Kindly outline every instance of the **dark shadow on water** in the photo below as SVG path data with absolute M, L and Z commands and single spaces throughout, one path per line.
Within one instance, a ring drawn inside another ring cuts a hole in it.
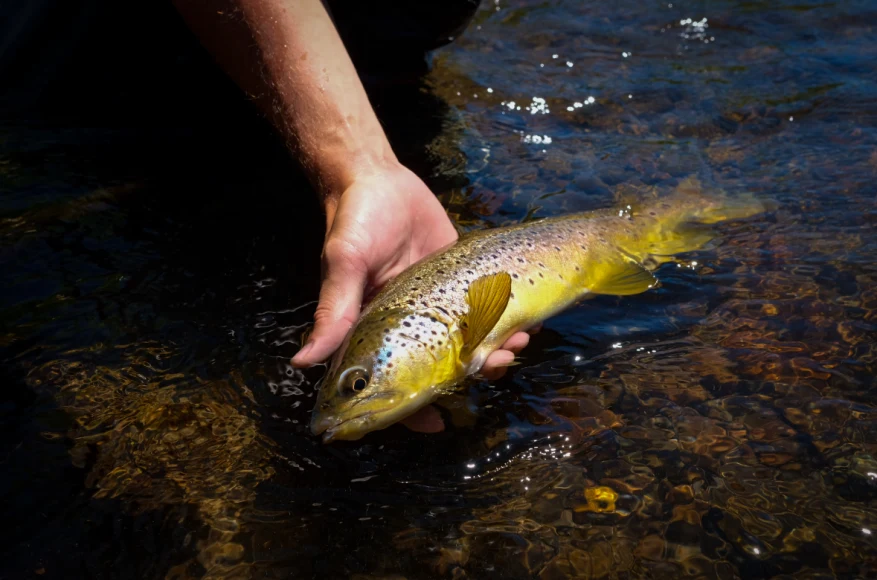
M 406 486 L 383 483 L 359 493 L 349 481 L 375 471 L 384 463 L 439 478 L 420 453 L 423 442 L 440 451 L 452 438 L 416 436 L 416 445 L 390 445 L 389 453 L 368 455 L 369 446 L 324 447 L 306 431 L 313 385 L 321 369 L 297 375 L 287 363 L 311 315 L 318 288 L 323 219 L 313 191 L 273 131 L 203 52 L 169 6 L 135 2 L 127 6 L 98 1 L 85 4 L 74 20 L 63 10 L 49 11 L 31 24 L 67 48 L 37 47 L 40 33 L 21 40 L 20 48 L 32 57 L 4 70 L 13 90 L 5 92 L 2 155 L 9 170 L 0 212 L 4 216 L 2 261 L 7 278 L 2 318 L 9 331 L 2 344 L 4 374 L 2 495 L 10 521 L 25 522 L 8 539 L 3 577 L 197 577 L 204 573 L 234 574 L 243 559 L 270 559 L 264 550 L 298 562 L 309 552 L 320 555 L 313 567 L 297 568 L 301 573 L 342 572 L 325 546 L 349 544 L 374 524 L 347 527 L 350 537 L 316 536 L 289 534 L 291 546 L 244 545 L 276 530 L 258 519 L 288 528 L 296 513 L 311 515 L 312 504 L 325 502 L 363 518 L 363 505 L 433 505 Z M 423 58 L 389 77 L 372 72 L 366 78 L 372 99 L 403 162 L 422 175 L 432 175 L 432 162 L 422 151 L 441 129 L 446 104 L 422 90 Z M 382 437 L 389 445 L 401 434 L 397 431 Z M 302 388 L 284 385 L 292 377 Z M 451 505 L 461 501 L 449 491 Z

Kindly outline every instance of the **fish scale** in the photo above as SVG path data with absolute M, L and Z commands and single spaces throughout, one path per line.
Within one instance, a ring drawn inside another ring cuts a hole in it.
M 450 247 L 411 266 L 393 280 L 366 307 L 337 354 L 319 393 L 311 430 L 324 434 L 324 440 L 354 439 L 406 417 L 457 385 L 463 378 L 479 370 L 489 354 L 502 345 L 514 332 L 530 327 L 592 294 L 628 295 L 646 291 L 658 283 L 648 269 L 679 252 L 697 249 L 711 239 L 711 233 L 692 224 L 710 224 L 727 219 L 747 217 L 764 210 L 764 205 L 747 196 L 736 199 L 703 196 L 696 181 L 688 179 L 672 195 L 638 203 L 635 211 L 629 203 L 617 208 L 553 218 L 469 234 Z
M 495 229 L 471 239 L 465 238 L 446 252 L 423 263 L 422 268 L 407 270 L 391 282 L 363 313 L 363 318 L 373 311 L 384 311 L 403 308 L 435 309 L 457 318 L 467 312 L 466 295 L 470 283 L 480 277 L 501 272 L 508 272 L 513 279 L 508 309 L 494 331 L 491 344 L 514 328 L 530 322 L 534 324 L 588 294 L 588 279 L 585 267 L 589 251 L 621 253 L 617 248 L 611 248 L 602 233 L 610 226 L 602 221 L 619 222 L 629 219 L 612 214 L 598 217 L 588 214 L 570 217 L 560 221 L 546 220 L 510 229 Z

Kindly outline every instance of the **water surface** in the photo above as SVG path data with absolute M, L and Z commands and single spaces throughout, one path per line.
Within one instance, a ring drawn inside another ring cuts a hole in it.
M 3 578 L 489 578 L 868 577 L 877 575 L 877 413 L 875 405 L 877 128 L 877 9 L 873 2 L 487 2 L 463 37 L 433 55 L 423 94 L 397 87 L 374 97 L 402 156 L 423 175 L 465 230 L 611 205 L 618 196 L 665 191 L 692 174 L 706 187 L 773 198 L 779 207 L 767 217 L 723 225 L 716 245 L 659 269 L 660 289 L 635 297 L 593 299 L 549 321 L 504 380 L 477 383 L 447 403 L 451 428 L 438 436 L 417 435 L 398 426 L 356 442 L 323 446 L 306 429 L 321 368 L 303 373 L 287 365 L 310 321 L 319 284 L 320 218 L 312 193 L 276 140 L 245 104 L 199 111 L 201 78 L 180 85 L 182 104 L 157 90 L 141 114 L 102 108 L 98 117 L 7 119 L 0 131 L 0 259 L 4 277 L 0 332 L 4 379 L 0 489 L 7 517 Z

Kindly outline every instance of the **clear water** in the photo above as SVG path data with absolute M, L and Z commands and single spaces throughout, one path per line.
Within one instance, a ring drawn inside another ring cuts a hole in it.
M 2 578 L 483 578 L 874 577 L 877 573 L 877 416 L 874 373 L 877 330 L 877 188 L 877 6 L 872 2 L 522 2 L 488 1 L 464 36 L 434 54 L 423 94 L 410 85 L 376 94 L 375 101 L 406 161 L 424 175 L 461 226 L 474 228 L 610 205 L 617 194 L 651 188 L 666 190 L 688 175 L 697 175 L 705 186 L 772 197 L 780 207 L 768 218 L 723 226 L 716 247 L 685 256 L 691 267 L 663 266 L 660 289 L 636 297 L 594 299 L 547 322 L 506 378 L 493 384 L 476 383 L 449 404 L 455 425 L 438 436 L 415 435 L 397 426 L 356 443 L 324 446 L 306 430 L 319 368 L 303 374 L 287 364 L 312 316 L 319 272 L 320 216 L 311 193 L 278 143 L 240 100 L 228 109 L 207 106 L 201 76 L 181 84 L 174 99 L 156 88 L 142 111 L 112 110 L 96 88 L 84 96 L 101 115 L 5 121 L 0 132 L 0 259 L 4 278 L 0 317 L 3 387 L 0 491 L 6 515 Z

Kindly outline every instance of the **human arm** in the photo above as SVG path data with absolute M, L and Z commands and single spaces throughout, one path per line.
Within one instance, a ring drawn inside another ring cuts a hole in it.
M 319 195 L 326 213 L 326 234 L 323 253 L 324 279 L 310 339 L 292 361 L 297 366 L 309 366 L 325 360 L 339 347 L 352 324 L 357 320 L 365 293 L 376 289 L 423 256 L 454 241 L 457 234 L 440 203 L 420 179 L 400 164 L 393 152 L 343 44 L 323 4 L 317 0 L 225 0 L 218 2 L 175 0 L 179 10 L 200 39 L 230 75 L 260 106 L 285 137 Z M 514 355 L 508 351 L 498 351 L 489 358 L 483 372 L 496 374 Z M 527 337 L 518 335 L 516 345 Z

